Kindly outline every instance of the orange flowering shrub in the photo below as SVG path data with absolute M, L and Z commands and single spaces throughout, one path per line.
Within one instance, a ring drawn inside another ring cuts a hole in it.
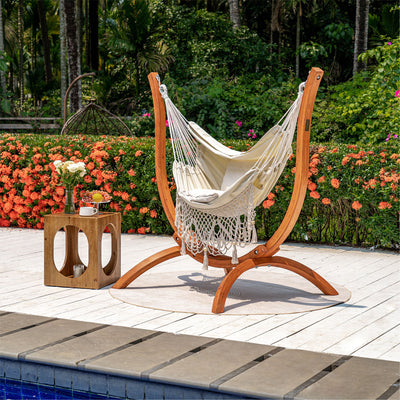
M 308 189 L 302 211 L 290 237 L 294 240 L 368 246 L 378 246 L 388 248 L 399 248 L 399 198 L 400 158 L 395 145 L 385 144 L 385 150 L 380 145 L 367 150 L 355 145 L 316 145 L 311 148 Z M 261 210 L 262 218 L 258 218 L 257 225 L 262 227 L 261 231 L 267 238 L 276 230 L 283 216 L 282 209 L 286 212 L 292 189 L 295 169 L 294 158 L 288 164 L 274 191 L 276 203 Z M 278 222 L 275 218 L 277 214 L 281 215 Z
M 122 215 L 122 231 L 142 233 L 168 233 L 172 232 L 159 200 L 156 182 L 151 181 L 154 176 L 154 139 L 148 138 L 106 137 L 84 136 L 74 137 L 35 135 L 15 135 L 3 134 L 0 138 L 0 226 L 14 226 L 32 228 L 43 228 L 44 214 L 62 212 L 64 207 L 64 188 L 53 164 L 54 160 L 71 160 L 84 162 L 88 172 L 75 187 L 76 206 L 84 206 L 84 194 L 93 190 L 101 191 L 111 197 L 111 202 L 100 206 L 103 211 L 119 211 Z
M 101 205 L 103 211 L 119 211 L 122 216 L 122 232 L 145 234 L 149 233 L 171 234 L 172 230 L 164 213 L 158 193 L 154 169 L 154 138 L 74 136 L 18 135 L 2 134 L 0 138 L 0 226 L 14 226 L 32 228 L 43 228 L 43 215 L 50 213 L 62 212 L 64 205 L 64 189 L 54 168 L 53 161 L 58 159 L 84 162 L 88 172 L 75 188 L 76 206 L 84 205 L 82 198 L 85 191 L 99 190 L 112 196 L 110 203 Z M 301 214 L 290 236 L 290 240 L 399 248 L 399 202 L 400 156 L 397 149 L 388 142 L 381 146 L 375 146 L 367 149 L 352 145 L 316 145 L 311 148 L 307 193 Z M 265 240 L 275 232 L 283 218 L 291 198 L 295 170 L 295 157 L 292 156 L 276 186 L 257 210 L 256 226 L 260 240 Z M 167 142 L 167 167 L 169 183 L 174 198 L 175 185 L 172 175 L 172 149 Z M 236 140 L 227 140 L 223 143 L 239 150 L 246 150 L 248 142 Z

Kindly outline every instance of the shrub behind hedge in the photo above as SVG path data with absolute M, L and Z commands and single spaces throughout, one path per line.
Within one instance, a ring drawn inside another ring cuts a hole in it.
M 52 163 L 57 158 L 85 161 L 89 172 L 75 190 L 78 205 L 82 205 L 81 191 L 98 189 L 108 191 L 113 198 L 110 204 L 101 206 L 103 210 L 119 211 L 122 215 L 122 232 L 171 234 L 172 230 L 164 213 L 158 194 L 154 169 L 154 138 L 100 137 L 85 136 L 73 137 L 37 135 L 16 135 L 4 134 L 0 139 L 0 226 L 13 226 L 43 229 L 43 215 L 63 211 L 64 189 L 60 185 Z M 399 212 L 398 191 L 400 155 L 395 152 L 396 145 L 389 142 L 384 145 L 363 149 L 354 145 L 312 145 L 308 189 L 302 213 L 289 238 L 298 241 L 332 243 L 390 248 L 399 248 Z M 275 188 L 258 208 L 256 224 L 260 240 L 265 240 L 272 235 L 279 225 L 289 204 L 293 184 L 295 160 L 292 156 Z M 251 144 L 245 141 L 231 140 L 224 143 L 238 150 L 245 150 Z M 167 145 L 167 170 L 172 171 L 172 149 Z M 174 198 L 175 188 L 173 177 L 169 176 L 170 186 Z

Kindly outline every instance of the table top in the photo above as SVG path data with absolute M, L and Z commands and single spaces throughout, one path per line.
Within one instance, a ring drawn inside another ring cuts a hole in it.
M 116 215 L 120 215 L 120 213 L 118 212 L 100 212 L 100 213 L 88 216 L 82 216 L 77 212 L 74 214 L 66 214 L 62 212 L 58 213 L 45 215 L 44 218 L 47 219 L 52 218 L 63 219 L 67 218 L 74 219 L 95 219 L 104 218 Z

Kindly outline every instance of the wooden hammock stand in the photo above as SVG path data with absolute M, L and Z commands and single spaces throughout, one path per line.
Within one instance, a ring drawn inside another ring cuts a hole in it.
M 216 256 L 208 255 L 208 264 L 213 267 L 224 268 L 226 274 L 219 286 L 215 295 L 212 308 L 212 313 L 223 313 L 227 296 L 234 282 L 246 271 L 255 267 L 268 265 L 287 269 L 305 278 L 317 287 L 326 295 L 337 295 L 338 293 L 324 278 L 308 267 L 294 260 L 285 257 L 275 256 L 280 246 L 286 239 L 295 225 L 301 210 L 306 193 L 308 180 L 310 129 L 312 113 L 317 92 L 324 72 L 318 68 L 311 68 L 305 87 L 298 117 L 297 130 L 296 167 L 294 186 L 290 203 L 283 219 L 278 229 L 266 243 L 258 246 L 238 259 L 239 263 L 234 266 L 231 262 L 231 258 L 227 256 Z M 155 166 L 158 189 L 165 213 L 174 231 L 173 237 L 178 245 L 156 253 L 142 261 L 126 273 L 114 284 L 113 288 L 118 289 L 126 288 L 132 281 L 151 268 L 167 260 L 181 255 L 181 240 L 178 236 L 175 224 L 175 207 L 169 191 L 166 167 L 166 117 L 164 101 L 161 96 L 156 72 L 148 75 L 154 103 L 155 123 Z M 195 256 L 187 250 L 187 254 L 199 262 L 203 264 L 203 255 L 199 253 Z

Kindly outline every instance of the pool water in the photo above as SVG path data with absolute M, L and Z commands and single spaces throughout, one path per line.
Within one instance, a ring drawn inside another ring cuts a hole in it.
M 75 400 L 82 399 L 117 399 L 113 397 L 102 396 L 102 395 L 76 391 L 47 386 L 0 378 L 0 400 L 12 400 L 17 399 L 26 400 L 39 399 Z

